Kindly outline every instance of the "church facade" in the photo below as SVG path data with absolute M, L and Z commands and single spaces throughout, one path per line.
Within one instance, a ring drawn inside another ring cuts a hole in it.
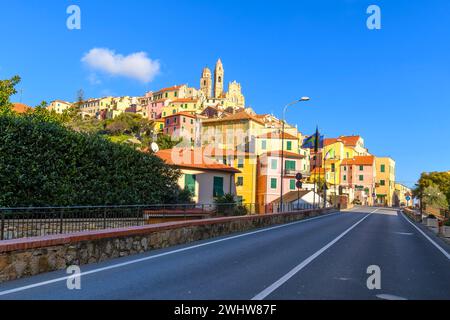
M 245 108 L 245 98 L 242 92 L 241 86 L 237 81 L 233 81 L 228 84 L 228 89 L 226 92 L 224 87 L 225 71 L 221 59 L 218 59 L 214 71 L 214 76 L 208 67 L 204 67 L 200 80 L 200 91 L 204 96 L 204 107 L 210 106 L 219 108 L 223 110 L 228 108 L 239 109 Z

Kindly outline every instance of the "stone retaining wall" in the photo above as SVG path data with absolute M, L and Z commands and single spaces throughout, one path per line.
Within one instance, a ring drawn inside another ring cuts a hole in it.
M 109 259 L 131 255 L 148 251 L 191 242 L 274 225 L 288 223 L 310 217 L 331 213 L 335 209 L 323 209 L 289 213 L 252 216 L 219 218 L 190 221 L 163 223 L 145 226 L 84 232 L 24 239 L 0 241 L 0 283 L 24 277 L 66 268 L 72 265 L 82 265 L 104 261 Z
M 422 221 L 422 217 L 421 215 L 416 213 L 414 210 L 406 208 L 404 208 L 403 211 L 409 218 L 417 222 L 421 222 Z

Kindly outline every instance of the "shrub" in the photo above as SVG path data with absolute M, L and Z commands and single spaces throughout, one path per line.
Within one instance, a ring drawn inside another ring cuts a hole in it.
M 450 218 L 448 221 L 447 219 L 444 223 L 444 226 L 449 226 L 450 228 Z
M 187 197 L 178 186 L 177 182 L 180 172 L 166 164 L 156 156 L 139 152 L 128 146 L 115 144 L 106 140 L 99 135 L 86 133 L 78 133 L 66 128 L 56 121 L 47 121 L 38 115 L 7 115 L 0 115 L 0 206 L 10 207 L 15 206 L 52 206 L 141 204 L 176 203 L 179 195 Z
M 436 219 L 436 216 L 432 214 L 430 214 L 426 217 L 429 219 Z

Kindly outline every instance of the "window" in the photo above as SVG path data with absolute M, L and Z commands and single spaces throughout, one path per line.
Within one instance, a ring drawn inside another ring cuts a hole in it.
M 174 96 L 177 97 L 177 92 L 174 92 Z
M 381 186 L 385 186 L 385 180 L 380 180 L 380 184 Z
M 381 172 L 383 172 L 384 174 L 385 170 L 385 166 L 383 163 L 381 166 Z
M 277 187 L 277 178 L 271 178 L 271 189 L 276 189 Z
M 167 119 L 166 121 L 166 125 L 169 125 L 170 123 L 170 119 Z
M 185 189 L 189 190 L 192 194 L 195 194 L 195 192 L 196 176 L 197 175 L 187 174 L 185 176 Z
M 223 177 L 214 177 L 213 182 L 213 196 L 216 197 L 223 196 L 224 194 L 223 185 L 224 181 Z
M 291 160 L 286 160 L 285 163 L 285 171 L 295 171 L 296 169 L 296 162 Z
M 243 186 L 244 182 L 244 178 L 242 177 L 238 177 L 237 180 L 236 186 Z
M 277 159 L 272 159 L 271 162 L 271 168 L 272 170 L 276 170 L 277 168 Z
M 335 172 L 335 164 L 333 164 L 335 163 L 331 164 L 331 172 Z
M 160 126 L 160 130 L 162 130 L 164 125 L 161 123 Z
M 290 181 L 290 190 L 295 190 L 296 188 L 296 180 L 292 179 Z
M 173 109 L 172 112 L 174 114 L 176 114 L 176 109 Z
M 168 93 L 165 93 L 165 98 L 169 97 L 168 96 Z
M 287 149 L 288 151 L 292 150 L 292 141 L 287 141 Z
M 364 181 L 364 176 L 363 175 L 359 175 L 359 181 Z
M 349 152 L 346 153 L 346 158 L 351 158 L 349 156 Z
M 262 150 L 266 150 L 267 148 L 267 141 L 266 140 L 262 140 L 261 146 Z
M 244 159 L 242 158 L 238 158 L 238 168 L 243 168 L 244 166 Z
M 343 180 L 346 181 L 347 180 L 347 176 L 345 175 L 343 175 Z
M 362 165 L 360 165 L 359 168 L 360 171 L 363 171 L 364 170 L 364 166 Z
M 194 124 L 194 120 L 192 118 L 190 121 L 191 124 Z
M 183 123 L 186 123 L 186 119 L 187 118 L 183 117 Z

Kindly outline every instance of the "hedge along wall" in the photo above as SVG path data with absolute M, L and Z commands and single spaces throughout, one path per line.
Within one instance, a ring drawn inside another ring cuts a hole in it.
M 139 152 L 127 146 L 114 144 L 99 136 L 74 132 L 55 122 L 47 121 L 41 117 L 32 115 L 22 116 L 0 115 L 0 207 L 41 206 L 97 205 L 114 204 L 144 204 L 176 202 L 176 198 L 180 190 L 177 184 L 178 171 L 166 165 L 156 156 Z

